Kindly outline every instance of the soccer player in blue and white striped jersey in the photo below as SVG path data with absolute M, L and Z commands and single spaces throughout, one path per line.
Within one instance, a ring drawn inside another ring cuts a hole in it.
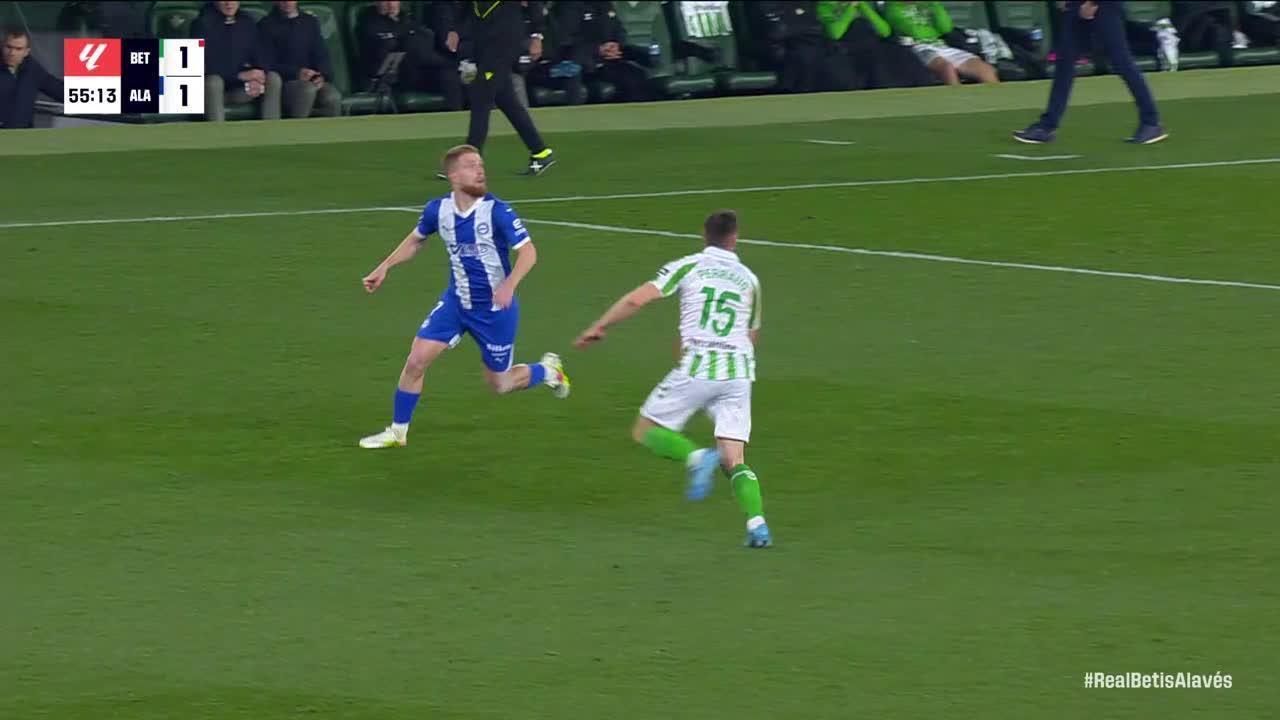
M 429 201 L 418 223 L 393 252 L 362 281 L 369 294 L 380 287 L 391 268 L 412 258 L 431 234 L 439 234 L 447 252 L 451 272 L 448 286 L 418 331 L 401 374 L 395 396 L 392 424 L 381 432 L 361 439 L 361 448 L 386 448 L 406 445 L 409 423 L 422 391 L 425 371 L 443 351 L 456 345 L 464 334 L 470 334 L 479 347 L 487 382 L 495 392 L 502 394 L 546 384 L 558 398 L 568 397 L 570 386 L 560 359 L 555 353 L 545 353 L 538 364 L 513 364 L 519 309 L 515 296 L 516 288 L 536 263 L 536 249 L 525 226 L 509 205 L 487 192 L 483 161 L 476 147 L 461 144 L 446 153 L 443 165 L 452 189 L 449 195 Z M 517 256 L 513 267 L 508 256 L 513 250 Z

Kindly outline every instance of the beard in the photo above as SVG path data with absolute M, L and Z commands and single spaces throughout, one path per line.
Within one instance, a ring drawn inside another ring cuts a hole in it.
M 468 195 L 479 198 L 487 194 L 487 183 L 483 181 L 469 184 L 464 184 L 459 186 L 459 190 Z

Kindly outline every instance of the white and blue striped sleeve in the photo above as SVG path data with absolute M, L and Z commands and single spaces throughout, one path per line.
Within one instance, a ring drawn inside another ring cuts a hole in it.
M 511 207 L 505 203 L 500 203 L 496 209 L 494 221 L 497 230 L 506 242 L 509 248 L 513 250 L 518 249 L 531 240 L 531 236 L 523 222 Z
M 437 199 L 429 201 L 425 207 L 413 232 L 417 236 L 420 241 L 425 239 L 438 230 L 439 218 L 440 201 Z

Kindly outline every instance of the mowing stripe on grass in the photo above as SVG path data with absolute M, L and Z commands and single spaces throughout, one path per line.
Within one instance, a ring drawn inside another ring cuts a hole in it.
M 1064 266 L 976 259 L 916 252 L 880 250 L 805 243 L 784 242 L 742 238 L 738 241 L 744 244 L 786 248 L 815 250 L 860 255 L 971 265 L 1142 280 L 1163 283 L 1217 286 L 1280 291 L 1280 285 L 1226 280 L 1192 278 L 1142 273 L 1102 270 Z M 524 218 L 525 223 L 559 226 L 618 234 L 636 234 L 688 239 L 702 239 L 699 234 L 575 222 Z
M 693 189 L 668 191 L 569 196 L 508 200 L 512 205 L 524 205 L 538 203 L 574 202 L 595 200 L 635 199 L 678 196 L 841 188 L 961 182 L 1124 172 L 1150 171 L 1272 164 L 1280 163 L 1280 157 L 1236 160 L 1195 162 L 1115 167 L 1066 169 L 933 177 L 898 178 L 894 179 L 838 181 L 801 184 L 739 187 L 711 189 Z
M 638 199 L 681 196 L 839 188 L 960 182 L 1073 175 L 1278 164 L 1280 157 L 1099 168 L 1083 168 L 934 177 L 839 181 L 816 183 L 707 189 L 696 189 L 593 195 L 564 196 L 507 200 L 514 205 L 572 202 L 596 200 Z M 394 207 L 365 207 L 361 208 L 219 213 L 187 215 L 18 222 L 0 223 L 0 229 L 147 222 L 172 222 L 176 221 L 353 213 L 400 210 Z
M 363 208 L 339 208 L 284 211 L 235 212 L 188 215 L 154 216 L 123 218 L 112 218 L 0 223 L 0 229 L 13 228 L 57 227 L 64 226 L 159 222 L 171 222 L 244 218 L 299 216 L 327 214 L 348 214 L 372 212 L 398 211 L 403 208 L 391 207 L 365 207 Z

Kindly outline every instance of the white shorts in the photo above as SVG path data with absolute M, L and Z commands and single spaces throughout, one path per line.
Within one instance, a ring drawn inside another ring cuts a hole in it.
M 715 424 L 715 437 L 749 442 L 751 427 L 751 381 L 747 379 L 716 381 L 692 378 L 683 369 L 675 368 L 652 391 L 641 408 L 640 414 L 660 426 L 677 431 L 683 430 L 690 417 L 699 410 L 704 410 Z
M 924 44 L 916 44 L 911 47 L 917 56 L 926 66 L 932 63 L 936 58 L 942 58 L 954 67 L 958 68 L 966 62 L 980 58 L 972 53 L 958 48 L 947 46 L 939 46 Z

